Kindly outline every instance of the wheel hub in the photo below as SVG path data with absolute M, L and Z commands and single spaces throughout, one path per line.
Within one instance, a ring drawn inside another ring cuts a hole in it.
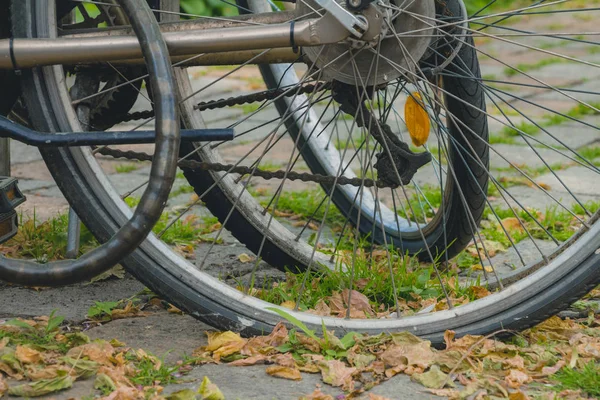
M 434 0 L 413 1 L 407 6 L 403 8 L 396 5 L 393 0 L 378 0 L 360 13 L 367 19 L 369 28 L 360 39 L 350 38 L 342 43 L 317 47 L 307 47 L 303 49 L 308 59 L 323 71 L 323 80 L 335 80 L 349 84 L 370 86 L 384 84 L 402 76 L 412 78 L 418 62 L 425 53 L 431 41 L 431 36 L 434 30 L 431 23 L 435 17 L 435 5 Z M 320 8 L 311 0 L 296 3 L 300 14 L 314 16 L 313 10 Z M 345 0 L 336 0 L 341 5 L 345 8 Z

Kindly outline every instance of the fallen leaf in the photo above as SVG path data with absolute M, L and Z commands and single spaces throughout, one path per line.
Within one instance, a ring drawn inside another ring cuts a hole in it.
M 68 357 L 64 357 L 60 359 L 62 360 L 74 370 L 78 377 L 85 379 L 92 377 L 96 374 L 100 366 L 98 362 L 90 360 L 80 359 L 75 359 Z
M 324 394 L 318 387 L 314 392 L 309 395 L 305 395 L 300 397 L 299 400 L 335 400 L 333 396 L 326 394 Z
M 287 367 L 283 366 L 275 365 L 277 366 L 271 366 L 266 368 L 266 371 L 269 375 L 286 379 L 295 380 L 303 380 L 300 371 L 296 368 Z
M 448 375 L 441 371 L 437 365 L 433 365 L 427 372 L 413 374 L 410 379 L 423 385 L 428 388 L 435 389 L 442 389 L 445 384 L 454 388 L 454 384 L 448 379 Z
M 257 354 L 257 355 L 252 356 L 242 359 L 236 360 L 232 362 L 228 363 L 228 365 L 235 366 L 248 366 L 265 363 L 264 362 L 269 358 L 266 356 L 261 354 Z
M 167 396 L 166 397 L 167 400 L 196 400 L 196 394 L 194 390 L 190 389 L 184 389 L 173 393 Z
M 520 221 L 520 220 L 515 217 L 508 217 L 510 218 L 506 218 L 502 219 L 501 224 L 508 232 L 517 230 L 520 231 L 524 231 L 524 229 Z
M 8 386 L 6 382 L 2 376 L 1 374 L 0 377 L 0 397 L 2 397 L 4 393 L 8 390 Z
M 509 387 L 514 388 L 518 388 L 524 384 L 531 382 L 532 378 L 526 373 L 522 371 L 511 369 L 505 378 L 505 381 Z
M 357 368 L 351 367 L 347 367 L 346 364 L 338 360 L 325 360 L 318 363 L 322 376 L 323 381 L 335 387 L 341 386 L 345 390 L 353 390 L 353 375 L 358 371 Z
M 37 381 L 47 379 L 53 379 L 59 376 L 59 372 L 69 372 L 69 367 L 62 365 L 50 365 L 43 368 L 35 368 L 35 366 L 30 366 L 27 371 L 27 378 L 32 381 Z
M 509 394 L 509 400 L 530 400 L 530 397 L 526 394 L 520 391 L 518 391 Z
M 198 392 L 202 397 L 203 400 L 226 400 L 223 394 L 220 390 L 215 384 L 211 382 L 207 376 L 204 376 L 203 380 L 199 389 Z
M 206 351 L 214 351 L 229 343 L 234 342 L 241 342 L 246 343 L 246 340 L 244 339 L 238 334 L 231 331 L 224 332 L 207 332 L 208 344 L 205 348 Z
M 296 307 L 296 302 L 289 300 L 281 303 L 280 306 L 287 308 L 291 310 L 294 310 Z
M 476 264 L 472 266 L 471 269 L 476 271 L 485 269 L 485 272 L 491 273 L 494 271 L 492 267 L 487 265 L 484 267 L 483 268 L 481 264 Z
M 145 398 L 144 393 L 136 388 L 130 387 L 119 387 L 114 391 L 107 396 L 99 398 L 98 400 L 144 400 Z
M 117 389 L 117 387 L 115 383 L 108 375 L 101 373 L 99 373 L 96 377 L 93 385 L 94 389 L 101 390 L 105 390 L 113 392 Z
M 491 294 L 485 287 L 479 286 L 470 286 L 468 290 L 475 298 L 476 299 L 480 299 L 488 296 Z
M 373 393 L 369 393 L 368 396 L 368 400 L 392 400 L 386 397 L 374 394 Z
M 238 256 L 238 260 L 243 263 L 247 263 L 255 261 L 255 258 L 245 253 L 243 253 Z
M 111 316 L 113 320 L 119 319 L 139 317 L 145 317 L 151 314 L 147 312 L 141 311 L 141 309 L 130 301 L 123 309 L 113 309 L 111 312 Z
M 563 360 L 559 360 L 553 367 L 543 367 L 541 372 L 543 376 L 549 376 L 554 374 L 560 370 L 567 363 Z
M 115 350 L 111 344 L 105 341 L 101 340 L 72 348 L 67 352 L 66 356 L 76 359 L 87 357 L 89 360 L 98 362 L 100 364 L 110 366 L 112 365 L 110 359 L 113 355 Z
M 42 357 L 40 352 L 29 347 L 18 345 L 15 352 L 15 356 L 21 363 L 26 364 L 36 364 L 42 362 Z
M 60 376 L 53 379 L 41 380 L 28 384 L 13 386 L 8 389 L 8 394 L 13 396 L 28 397 L 36 397 L 66 389 L 71 388 L 75 379 L 65 372 Z

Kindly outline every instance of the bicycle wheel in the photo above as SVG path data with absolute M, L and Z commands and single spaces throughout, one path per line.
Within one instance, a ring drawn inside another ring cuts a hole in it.
M 330 48 L 306 52 L 307 70 L 280 64 L 261 65 L 261 73 L 272 92 L 246 91 L 254 99 L 266 99 L 264 105 L 247 110 L 239 105 L 251 97 L 220 102 L 240 111 L 232 119 L 218 121 L 219 115 L 196 111 L 221 94 L 208 90 L 227 83 L 224 79 L 252 68 L 248 62 L 241 68 L 177 69 L 183 124 L 191 128 L 209 125 L 238 127 L 237 137 L 232 144 L 217 143 L 181 149 L 186 159 L 215 163 L 230 160 L 247 170 L 203 172 L 200 168 L 184 167 L 185 175 L 210 210 L 259 257 L 281 268 L 319 270 L 319 276 L 304 274 L 295 278 L 299 285 L 277 285 L 297 289 L 293 300 L 299 311 L 288 311 L 312 328 L 319 329 L 322 321 L 339 334 L 352 330 L 372 333 L 405 329 L 440 343 L 446 328 L 459 333 L 486 333 L 502 327 L 507 329 L 528 327 L 565 307 L 598 283 L 599 235 L 594 194 L 571 189 L 574 183 L 563 175 L 571 169 L 559 167 L 557 159 L 566 160 L 580 174 L 598 175 L 594 146 L 580 149 L 580 143 L 560 138 L 537 111 L 545 110 L 558 120 L 589 128 L 584 137 L 591 144 L 597 137 L 597 125 L 590 121 L 598 111 L 588 96 L 597 96 L 595 91 L 549 83 L 539 77 L 535 83 L 508 79 L 517 75 L 535 77 L 535 67 L 515 66 L 513 61 L 495 56 L 484 45 L 504 43 L 533 52 L 558 54 L 539 44 L 527 44 L 536 38 L 591 47 L 594 43 L 578 36 L 588 31 L 555 34 L 507 23 L 519 18 L 547 18 L 586 14 L 594 10 L 583 8 L 553 13 L 561 5 L 514 6 L 499 10 L 492 3 L 470 17 L 471 28 L 464 25 L 459 2 L 448 2 L 448 9 L 428 8 L 417 19 L 431 23 L 398 34 L 393 23 L 386 37 L 405 47 L 398 37 L 427 36 L 427 46 L 398 61 L 393 50 L 382 54 L 376 41 L 364 50 L 373 56 L 345 71 L 342 64 L 333 69 L 318 56 Z M 268 309 L 274 305 L 231 287 L 181 257 L 157 237 L 151 237 L 123 263 L 143 283 L 181 308 L 215 326 L 248 334 L 270 330 L 280 317 Z M 122 223 L 130 212 L 89 150 L 80 149 L 47 158 L 48 165 L 88 227 L 102 239 Z M 419 168 L 410 183 L 402 181 L 404 170 L 379 160 L 385 158 L 390 144 L 408 138 L 401 110 L 410 98 L 414 107 L 426 109 L 433 130 L 432 137 L 421 152 L 430 154 L 432 161 Z M 336 292 L 345 289 L 354 296 L 365 295 L 369 302 L 368 318 L 345 318 L 352 300 L 341 298 L 341 309 L 334 309 Z M 63 71 L 46 68 L 33 74 L 55 93 L 65 93 Z M 52 103 L 49 96 L 37 90 L 26 95 L 66 117 L 71 101 Z M 43 37 L 56 28 L 56 22 L 28 7 L 37 28 L 35 35 Z M 479 285 L 469 281 L 467 263 L 476 279 L 480 273 L 499 289 L 481 299 Z M 263 182 L 268 163 L 278 162 L 285 175 L 273 185 Z M 351 112 L 341 94 L 349 87 L 367 102 Z M 379 124 L 396 128 L 385 140 L 363 116 L 373 111 Z M 307 184 L 290 183 L 294 172 L 302 169 L 328 175 L 323 178 L 309 176 Z M 516 269 L 499 265 L 500 245 L 512 252 L 519 265 Z M 368 73 L 377 60 L 388 67 L 384 84 Z M 164 17 L 177 18 L 178 2 L 161 2 Z M 268 4 L 258 1 L 238 6 L 256 12 L 272 11 Z M 334 276 L 337 284 L 330 293 L 320 292 L 321 284 Z M 568 61 L 597 69 L 595 62 L 568 55 Z M 567 98 L 569 105 L 552 105 L 547 93 Z M 319 300 L 331 310 L 327 315 L 314 315 Z M 476 54 L 487 54 L 482 74 L 478 73 Z M 528 95 L 507 90 L 508 85 L 533 91 Z M 290 215 L 304 217 L 300 227 L 287 219 Z M 533 210 L 545 201 L 557 210 Z M 536 157 L 537 165 L 524 167 L 521 161 Z M 294 205 L 301 201 L 311 206 L 301 212 Z M 495 125 L 489 138 L 486 129 L 488 119 Z M 64 123 L 73 128 L 78 122 L 65 117 Z M 423 263 L 409 254 L 424 253 Z M 258 123 L 251 119 L 264 113 L 268 115 Z M 383 187 L 370 186 L 373 180 L 383 181 Z M 414 10 L 407 9 L 401 15 L 414 17 Z M 263 125 L 272 127 L 252 137 Z M 339 184 L 341 177 L 358 179 Z M 283 297 L 270 296 L 277 306 Z M 239 90 L 240 80 L 228 83 Z M 485 68 L 503 77 L 492 77 Z M 194 73 L 202 79 L 189 80 Z M 187 216 L 181 212 L 173 220 Z M 218 249 L 217 243 L 205 251 Z

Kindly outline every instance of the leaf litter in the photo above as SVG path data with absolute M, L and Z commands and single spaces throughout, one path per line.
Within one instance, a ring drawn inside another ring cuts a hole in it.
M 207 332 L 208 345 L 196 349 L 187 361 L 168 366 L 158 358 L 140 349 L 133 349 L 118 341 L 90 340 L 83 332 L 68 332 L 61 328 L 62 318 L 54 315 L 29 320 L 15 319 L 0 325 L 0 395 L 31 397 L 46 395 L 69 389 L 78 380 L 93 379 L 99 399 L 211 399 L 220 400 L 225 398 L 221 390 L 206 377 L 199 385 L 197 390 L 187 389 L 168 395 L 163 394 L 164 386 L 178 382 L 194 365 L 226 363 L 233 366 L 265 365 L 265 374 L 281 379 L 302 380 L 302 373 L 319 374 L 324 384 L 341 389 L 345 394 L 336 398 L 386 400 L 368 391 L 399 374 L 410 376 L 411 380 L 422 385 L 425 392 L 453 399 L 593 399 L 594 388 L 568 386 L 560 380 L 562 375 L 571 376 L 586 368 L 600 374 L 600 318 L 592 311 L 587 319 L 575 320 L 553 317 L 533 328 L 520 333 L 501 331 L 487 336 L 467 335 L 459 337 L 452 331 L 445 332 L 443 349 L 436 349 L 428 342 L 407 332 L 387 333 L 371 336 L 350 332 L 340 338 L 331 331 L 313 332 L 287 312 L 279 310 L 280 315 L 288 322 L 279 324 L 267 335 L 244 338 L 234 332 Z M 352 294 L 350 304 L 367 313 L 375 312 L 359 295 Z M 299 398 L 308 400 L 326 400 L 334 398 L 318 389 Z M 495 334 L 511 334 L 510 338 L 499 340 Z

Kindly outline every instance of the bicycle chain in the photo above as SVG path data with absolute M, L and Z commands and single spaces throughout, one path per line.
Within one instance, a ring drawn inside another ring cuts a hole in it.
M 325 185 L 349 185 L 359 187 L 374 187 L 382 188 L 394 186 L 382 181 L 365 178 L 350 178 L 343 176 L 335 176 L 305 173 L 284 170 L 270 171 L 263 170 L 259 168 L 227 164 L 203 162 L 194 160 L 182 159 L 177 163 L 180 168 L 195 170 L 234 173 L 242 176 L 249 175 L 267 180 L 274 179 L 286 179 L 292 181 L 314 182 Z M 267 90 L 251 94 L 199 103 L 193 107 L 199 111 L 209 110 L 219 108 L 277 99 L 279 97 L 290 97 L 302 94 L 313 93 L 330 89 L 331 83 L 323 83 L 319 84 L 308 84 L 293 90 L 282 88 Z M 153 155 L 144 152 L 124 151 L 106 147 L 95 148 L 96 153 L 115 158 L 123 158 L 128 160 L 147 161 L 153 161 Z M 154 117 L 153 110 L 130 113 L 115 118 L 112 122 L 119 123 L 142 119 L 148 119 Z

